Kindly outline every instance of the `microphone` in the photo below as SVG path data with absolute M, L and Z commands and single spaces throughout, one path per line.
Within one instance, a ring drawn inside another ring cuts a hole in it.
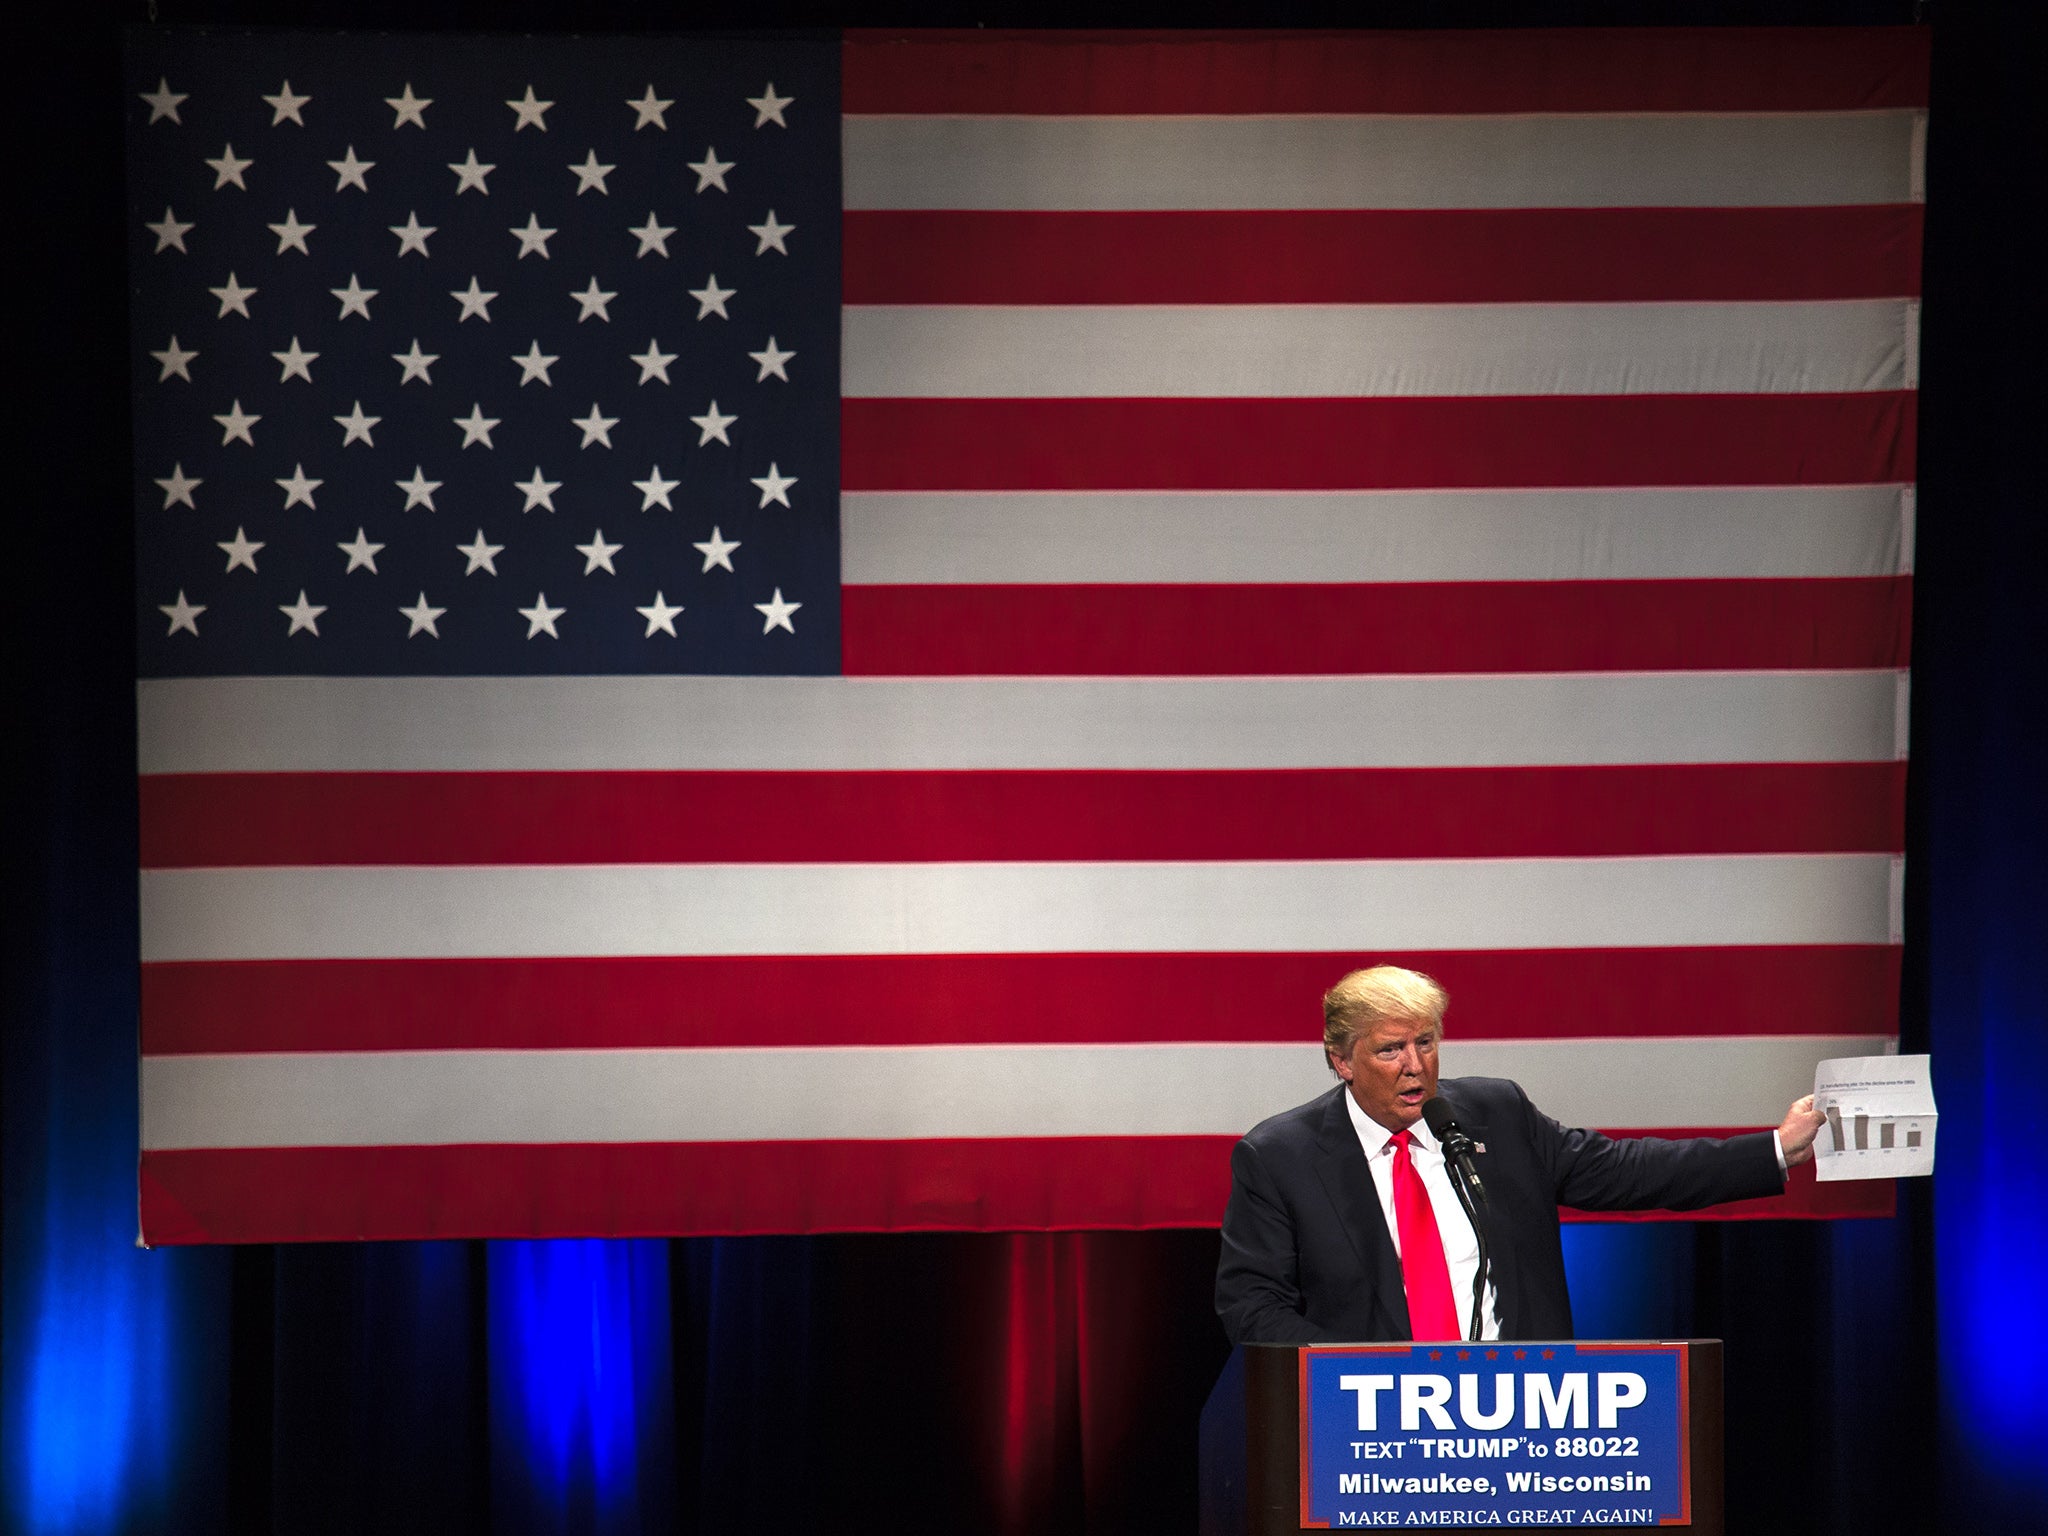
M 1473 1160 L 1475 1144 L 1470 1137 L 1458 1124 L 1450 1107 L 1438 1096 L 1425 1101 L 1422 1106 L 1422 1117 L 1432 1133 L 1442 1145 L 1447 1162 L 1454 1168 L 1463 1184 L 1468 1187 L 1474 1200 L 1481 1205 L 1487 1204 L 1486 1191 Z

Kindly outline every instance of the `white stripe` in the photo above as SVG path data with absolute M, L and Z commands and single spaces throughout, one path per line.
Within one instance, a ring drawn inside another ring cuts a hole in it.
M 872 680 L 695 677 L 366 679 L 290 677 L 144 680 L 138 685 L 139 759 L 142 773 L 330 771 L 875 770 L 1013 768 L 1222 768 L 1725 762 L 1885 761 L 1894 758 L 1895 671 L 1585 674 L 1420 677 Z
M 1905 569 L 1903 486 L 1587 491 L 1243 493 L 853 493 L 842 495 L 842 573 L 848 584 L 1398 582 L 1891 576 Z
M 1085 863 L 991 863 L 258 868 L 153 870 L 140 875 L 141 951 L 144 962 L 247 959 L 1119 952 L 1438 950 L 1773 944 L 1884 944 L 1896 941 L 1889 917 L 1892 860 L 1881 854 L 1571 859 Z
M 855 398 L 1259 398 L 1430 397 L 1844 392 L 1907 389 L 1911 301 L 1879 299 L 1802 303 L 1702 303 L 1118 306 L 858 306 L 842 310 L 841 394 Z
M 192 1148 L 1235 1134 L 1331 1086 L 1318 1044 L 874 1047 L 864 1048 L 327 1053 L 144 1057 L 142 1147 L 154 1151 Z M 1815 1061 L 1876 1053 L 1884 1040 L 1832 1037 L 1446 1043 L 1444 1073 L 1513 1076 L 1546 1112 L 1571 1124 L 1627 1123 L 1631 1127 L 1776 1124 L 1791 1100 L 1810 1088 Z
M 1355 117 L 849 117 L 843 121 L 844 206 L 850 209 L 1009 209 L 1078 210 L 1823 206 L 1902 203 L 1916 200 L 1915 111 L 1857 113 Z

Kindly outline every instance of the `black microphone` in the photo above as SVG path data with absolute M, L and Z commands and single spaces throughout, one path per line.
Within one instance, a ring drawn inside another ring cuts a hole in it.
M 1486 1191 L 1473 1160 L 1475 1144 L 1459 1125 L 1450 1107 L 1438 1096 L 1425 1101 L 1422 1106 L 1422 1118 L 1442 1146 L 1446 1159 L 1469 1189 L 1475 1202 L 1484 1206 L 1487 1202 Z

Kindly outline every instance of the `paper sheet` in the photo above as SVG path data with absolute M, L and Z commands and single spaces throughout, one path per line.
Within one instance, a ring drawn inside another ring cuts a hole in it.
M 1814 1088 L 1816 1106 L 1827 1118 L 1815 1144 L 1816 1173 L 1821 1181 L 1922 1176 L 1933 1172 L 1937 1115 L 1928 1055 L 1909 1055 L 1831 1059 L 1817 1064 Z

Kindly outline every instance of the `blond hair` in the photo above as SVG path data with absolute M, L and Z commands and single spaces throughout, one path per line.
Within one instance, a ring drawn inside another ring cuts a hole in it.
M 1348 1058 L 1359 1032 L 1387 1019 L 1420 1020 L 1440 1027 L 1449 1002 L 1446 991 L 1429 976 L 1397 966 L 1383 965 L 1350 972 L 1327 991 L 1323 998 L 1325 1051 L 1332 1058 Z

